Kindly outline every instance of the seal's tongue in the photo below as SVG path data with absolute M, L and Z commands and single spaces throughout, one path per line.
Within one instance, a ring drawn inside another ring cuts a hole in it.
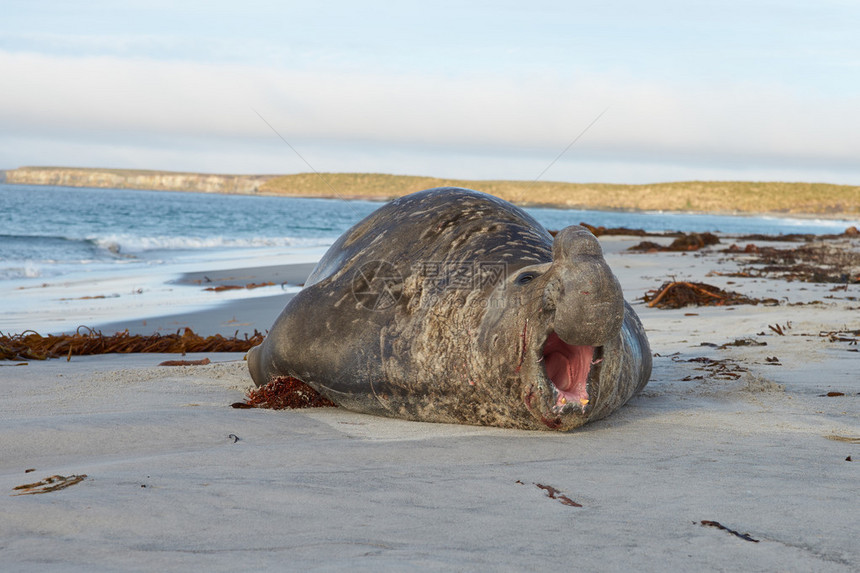
M 553 331 L 547 339 L 543 349 L 543 357 L 547 376 L 552 382 L 558 391 L 557 405 L 562 406 L 568 402 L 579 403 L 583 408 L 589 403 L 589 396 L 587 390 L 587 380 L 594 358 L 595 346 L 568 345 Z

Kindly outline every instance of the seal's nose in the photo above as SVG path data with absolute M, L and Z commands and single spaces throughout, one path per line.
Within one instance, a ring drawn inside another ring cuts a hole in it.
M 573 225 L 563 229 L 556 234 L 553 244 L 553 257 L 554 261 L 579 256 L 596 256 L 602 258 L 603 254 L 602 249 L 596 237 L 587 228 L 577 225 Z
M 621 287 L 604 259 L 601 247 L 595 236 L 582 226 L 569 226 L 556 235 L 553 245 L 553 264 L 549 272 L 552 276 L 547 286 L 547 294 L 551 293 L 555 308 L 554 330 L 563 341 L 572 345 L 586 345 L 601 346 L 619 334 L 624 316 L 624 302 Z

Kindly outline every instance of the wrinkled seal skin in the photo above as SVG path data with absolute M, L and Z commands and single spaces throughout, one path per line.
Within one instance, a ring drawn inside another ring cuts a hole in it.
M 302 380 L 340 406 L 354 411 L 413 420 L 536 429 L 569 430 L 611 414 L 648 383 L 652 358 L 644 331 L 633 309 L 623 299 L 621 288 L 605 261 L 597 238 L 580 226 L 566 227 L 554 238 L 523 210 L 488 194 L 457 188 L 438 188 L 404 196 L 380 208 L 341 236 L 322 258 L 302 289 L 286 306 L 262 344 L 252 349 L 247 358 L 251 375 L 258 387 L 278 376 L 292 376 Z M 355 292 L 382 292 L 372 274 L 379 261 L 387 262 L 389 297 L 374 310 Z M 503 262 L 502 276 L 483 276 L 485 266 L 498 270 Z

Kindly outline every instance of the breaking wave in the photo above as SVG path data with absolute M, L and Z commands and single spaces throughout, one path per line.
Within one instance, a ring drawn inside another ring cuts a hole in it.
M 150 252 L 179 251 L 198 251 L 216 249 L 229 249 L 287 247 L 297 247 L 302 248 L 324 246 L 333 243 L 333 238 L 264 237 L 239 238 L 220 236 L 198 237 L 176 236 L 140 236 L 121 234 L 114 234 L 103 236 L 94 236 L 87 239 L 99 248 L 115 255 L 138 255 Z

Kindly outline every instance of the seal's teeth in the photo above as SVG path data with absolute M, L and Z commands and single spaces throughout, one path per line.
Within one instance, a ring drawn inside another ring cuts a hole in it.
M 567 403 L 567 399 L 563 396 L 561 396 L 559 400 L 559 403 L 563 405 Z
M 579 401 L 582 406 L 585 406 L 589 403 L 589 399 L 585 398 L 581 398 Z

